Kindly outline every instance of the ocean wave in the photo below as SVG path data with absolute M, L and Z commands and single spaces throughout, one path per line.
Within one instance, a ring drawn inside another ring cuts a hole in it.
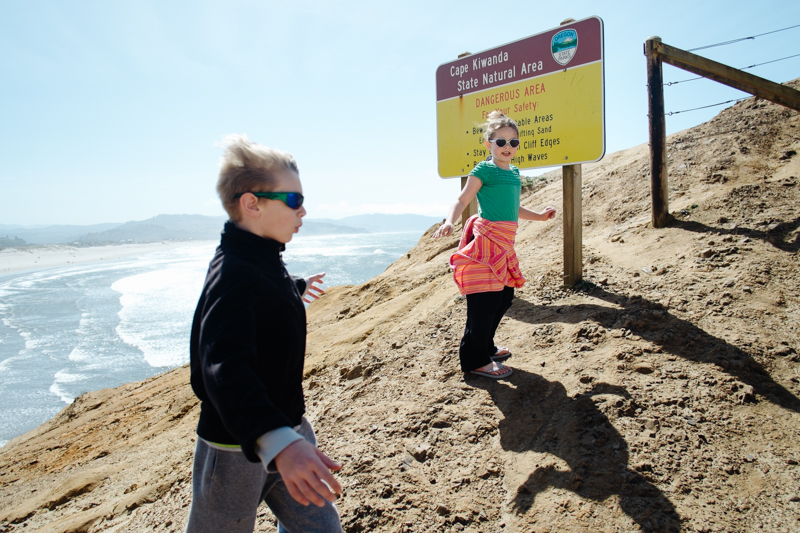
M 83 381 L 88 377 L 86 375 L 82 374 L 71 373 L 65 370 L 60 370 L 54 375 L 54 380 L 49 389 L 50 392 L 59 397 L 60 400 L 67 404 L 74 402 L 74 396 L 69 393 L 62 385 L 68 384 L 72 384 Z
M 50 387 L 49 390 L 52 394 L 56 395 L 61 401 L 67 404 L 71 404 L 74 400 L 74 397 L 70 395 L 57 383 L 53 383 Z
M 0 298 L 4 299 L 14 295 L 20 292 L 10 287 L 6 286 L 4 287 L 0 287 Z
M 0 374 L 7 374 L 10 370 L 10 365 L 19 358 L 16 356 L 10 356 L 0 362 Z
M 55 375 L 54 379 L 56 383 L 72 383 L 85 380 L 87 376 L 83 374 L 71 373 L 66 370 L 57 371 Z
M 191 322 L 197 298 L 202 289 L 206 265 L 192 262 L 124 278 L 112 284 L 111 288 L 121 294 L 120 301 L 122 307 L 118 314 L 120 321 L 115 333 L 127 344 L 136 347 L 143 353 L 145 361 L 152 367 L 168 367 L 177 366 L 188 361 L 188 347 Z
M 24 340 L 25 351 L 33 351 L 41 347 L 46 344 L 46 340 L 40 337 L 35 337 L 34 332 L 20 329 L 18 327 L 18 333 Z
M 76 362 L 82 362 L 90 360 L 92 354 L 86 351 L 80 347 L 74 347 L 68 356 L 68 360 Z
M 327 246 L 309 246 L 301 248 L 297 248 L 284 252 L 283 256 L 288 259 L 292 257 L 313 256 L 336 257 L 352 255 L 358 252 L 362 246 L 352 245 L 333 247 Z
M 80 333 L 96 321 L 89 312 L 83 312 L 79 321 L 78 330 L 77 328 L 76 332 Z
M 306 258 L 310 256 L 316 256 L 322 258 L 334 257 L 338 258 L 345 257 L 356 258 L 360 256 L 370 255 L 374 253 L 388 253 L 380 248 L 376 248 L 376 243 L 364 243 L 364 244 L 335 247 L 306 247 L 284 252 L 283 257 L 288 261 L 294 258 Z

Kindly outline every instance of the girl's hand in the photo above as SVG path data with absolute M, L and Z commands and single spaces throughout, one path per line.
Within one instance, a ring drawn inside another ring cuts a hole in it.
M 326 275 L 324 272 L 313 275 L 308 278 L 308 285 L 306 293 L 302 298 L 304 302 L 309 303 L 319 298 L 325 292 L 319 285 L 325 282 L 321 279 Z
M 545 220 L 550 220 L 556 217 L 556 210 L 553 206 L 549 206 L 544 209 L 542 213 L 545 216 Z
M 452 224 L 444 223 L 434 233 L 431 238 L 437 238 L 451 235 L 454 229 Z

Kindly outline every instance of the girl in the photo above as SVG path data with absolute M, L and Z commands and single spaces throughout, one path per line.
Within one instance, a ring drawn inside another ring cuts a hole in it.
M 451 235 L 455 222 L 472 199 L 477 195 L 480 212 L 465 223 L 458 249 L 449 262 L 454 269 L 454 280 L 467 300 L 467 321 L 459 352 L 462 371 L 494 379 L 503 379 L 512 375 L 512 369 L 498 362 L 511 356 L 508 348 L 498 348 L 494 343 L 494 336 L 501 319 L 512 303 L 515 287 L 522 287 L 526 280 L 521 274 L 514 247 L 518 219 L 544 221 L 555 218 L 555 208 L 548 206 L 541 212 L 532 211 L 520 206 L 521 181 L 518 168 L 511 164 L 519 146 L 518 127 L 515 121 L 497 110 L 490 113 L 484 128 L 484 142 L 492 156 L 474 167 L 469 175 L 464 188 L 451 208 L 445 221 L 433 234 L 433 238 Z

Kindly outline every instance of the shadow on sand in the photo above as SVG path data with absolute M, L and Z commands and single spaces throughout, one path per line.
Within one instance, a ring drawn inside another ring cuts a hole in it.
M 618 495 L 621 509 L 647 532 L 677 532 L 681 530 L 681 522 L 671 502 L 643 476 L 629 468 L 628 444 L 590 398 L 597 394 L 613 394 L 629 398 L 627 391 L 623 388 L 601 383 L 596 384 L 591 392 L 570 398 L 561 383 L 547 380 L 535 374 L 516 369 L 507 382 L 490 382 L 483 378 L 468 375 L 465 379 L 469 385 L 487 390 L 504 416 L 499 426 L 501 445 L 504 450 L 520 453 L 528 451 L 551 454 L 560 458 L 570 466 L 568 471 L 557 469 L 551 464 L 536 467 L 518 488 L 512 503 L 515 513 L 524 514 L 532 507 L 538 494 L 551 487 L 569 490 L 584 498 L 602 502 L 614 495 Z
M 660 348 L 665 356 L 671 354 L 693 362 L 713 364 L 742 383 L 753 387 L 753 392 L 784 408 L 800 413 L 800 400 L 791 392 L 776 382 L 753 356 L 740 348 L 708 333 L 691 322 L 677 317 L 657 303 L 638 297 L 629 298 L 612 293 L 596 286 L 588 285 L 585 294 L 622 306 L 618 309 L 589 304 L 572 306 L 538 306 L 522 299 L 516 299 L 506 316 L 531 324 L 576 323 L 588 321 L 601 325 L 607 330 L 623 328 Z
M 569 490 L 582 497 L 600 502 L 618 494 L 622 510 L 647 533 L 681 531 L 681 521 L 669 499 L 644 477 L 629 466 L 628 444 L 592 400 L 593 395 L 612 394 L 631 400 L 626 388 L 596 382 L 589 392 L 571 398 L 561 383 L 516 368 L 508 382 L 493 382 L 474 376 L 466 376 L 467 384 L 487 390 L 505 417 L 499 427 L 502 448 L 516 452 L 533 451 L 552 454 L 564 460 L 569 466 L 569 472 L 550 465 L 537 465 L 517 491 L 512 504 L 520 515 L 532 507 L 538 494 L 551 487 Z M 592 304 L 572 306 L 539 306 L 518 298 L 506 316 L 529 324 L 576 323 L 588 321 L 601 325 L 607 330 L 625 329 L 661 348 L 662 357 L 673 355 L 696 363 L 710 363 L 742 382 L 753 387 L 752 392 L 786 409 L 800 413 L 800 400 L 791 392 L 773 380 L 763 367 L 746 351 L 706 332 L 692 323 L 677 317 L 657 303 L 637 297 L 628 298 L 585 283 L 584 288 L 588 295 L 616 304 L 618 309 Z M 750 398 L 740 395 L 738 401 L 756 400 L 752 393 Z
M 675 219 L 672 224 L 673 227 L 689 232 L 701 234 L 717 234 L 721 236 L 729 235 L 733 237 L 746 237 L 763 241 L 771 244 L 784 252 L 795 253 L 800 249 L 800 239 L 796 238 L 790 241 L 785 238 L 800 227 L 800 217 L 793 220 L 776 223 L 774 227 L 766 231 L 744 227 L 738 227 L 731 229 L 710 226 L 699 222 L 689 220 Z

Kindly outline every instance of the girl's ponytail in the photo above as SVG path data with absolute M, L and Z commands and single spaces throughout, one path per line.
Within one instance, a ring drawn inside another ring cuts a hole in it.
M 517 137 L 519 134 L 519 129 L 516 122 L 498 110 L 491 111 L 487 118 L 487 122 L 483 125 L 484 131 L 484 140 L 489 141 L 494 138 L 494 133 L 499 129 L 505 127 L 511 127 L 516 131 Z

